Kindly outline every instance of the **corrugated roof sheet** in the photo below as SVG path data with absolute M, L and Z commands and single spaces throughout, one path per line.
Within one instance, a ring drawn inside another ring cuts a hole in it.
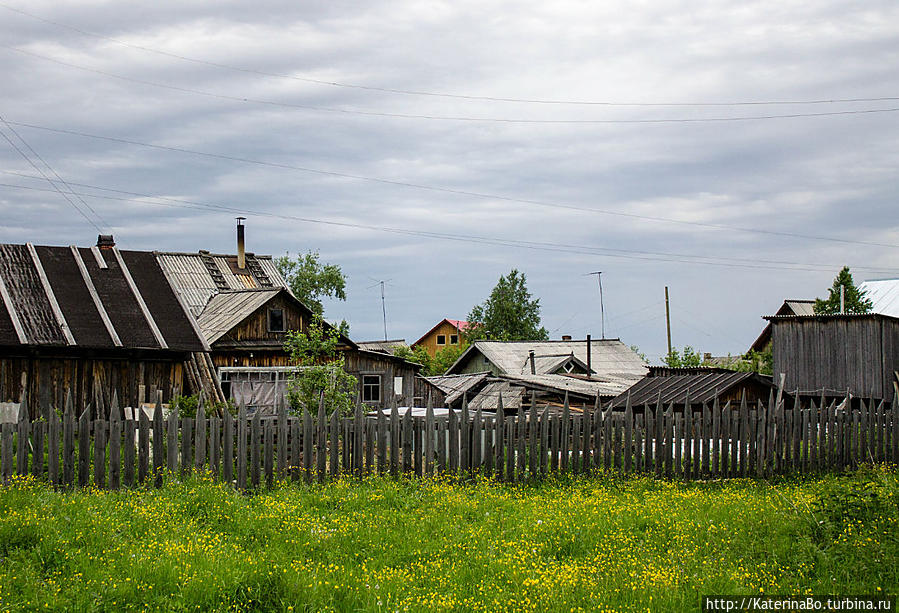
M 7 317 L 0 317 L 0 341 L 7 345 L 50 346 L 72 346 L 100 349 L 121 347 L 135 349 L 170 349 L 180 351 L 205 351 L 207 347 L 167 281 L 153 253 L 105 249 L 95 252 L 88 248 L 18 245 L 0 245 L 0 274 L 4 296 L 0 306 Z
M 713 401 L 716 395 L 725 394 L 734 387 L 752 381 L 773 387 L 771 378 L 756 373 L 728 371 L 694 375 L 678 375 L 654 377 L 645 377 L 628 390 L 622 393 L 613 400 L 610 406 L 614 408 L 624 408 L 629 394 L 632 406 L 653 405 L 661 398 L 663 405 L 685 403 L 688 391 L 691 406 Z
M 226 291 L 215 295 L 211 298 L 198 318 L 198 324 L 208 343 L 212 344 L 267 302 L 285 289 L 279 288 L 274 289 Z
M 866 297 L 872 301 L 872 311 L 878 313 L 894 317 L 899 317 L 899 279 L 885 279 L 879 280 L 865 281 L 859 285 L 859 290 L 866 291 Z
M 524 375 L 503 375 L 502 378 L 522 384 L 539 386 L 556 391 L 563 395 L 566 391 L 586 396 L 593 397 L 598 395 L 606 398 L 618 395 L 631 387 L 641 379 L 639 375 L 626 375 L 618 376 L 612 375 L 600 376 L 594 375 L 589 379 L 564 375 L 534 375 L 526 374 Z
M 529 351 L 535 351 L 536 374 L 550 374 L 565 361 L 564 357 L 572 355 L 586 365 L 587 361 L 586 339 L 579 341 L 475 341 L 446 373 L 453 374 L 476 352 L 480 352 L 497 368 L 504 374 L 515 375 L 530 374 Z M 619 376 L 639 378 L 646 374 L 647 367 L 641 358 L 632 350 L 617 339 L 591 340 L 591 369 L 599 376 Z
M 393 355 L 395 350 L 399 347 L 407 345 L 406 344 L 404 339 L 394 339 L 396 340 L 376 341 L 357 341 L 358 348 L 370 351 L 381 352 Z
M 474 374 L 434 376 L 425 378 L 430 382 L 446 393 L 446 404 L 451 405 L 457 401 L 466 393 L 470 393 L 474 390 L 491 375 L 489 372 Z
M 195 317 L 200 315 L 211 298 L 220 291 L 204 262 L 204 255 L 212 260 L 230 290 L 252 289 L 261 287 L 260 280 L 256 279 L 248 267 L 245 274 L 235 274 L 229 264 L 229 260 L 236 260 L 237 255 L 190 253 L 158 252 L 157 258 L 174 286 L 188 305 Z M 274 288 L 289 289 L 270 255 L 253 255 L 263 273 L 268 277 Z

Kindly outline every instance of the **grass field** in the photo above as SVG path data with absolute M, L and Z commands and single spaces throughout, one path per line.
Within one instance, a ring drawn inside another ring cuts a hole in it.
M 769 482 L 750 480 L 702 483 L 679 483 L 640 478 L 592 477 L 516 486 L 479 482 L 370 479 L 311 486 L 286 485 L 246 496 L 201 479 L 169 484 L 159 490 L 58 493 L 27 480 L 0 489 L 0 610 L 25 610 L 496 611 L 519 610 L 556 611 L 696 611 L 702 594 L 896 594 L 899 580 L 899 472 L 872 467 L 847 476 Z

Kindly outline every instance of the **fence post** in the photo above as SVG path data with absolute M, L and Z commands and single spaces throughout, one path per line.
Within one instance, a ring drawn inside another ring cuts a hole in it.
M 109 488 L 113 490 L 119 489 L 121 485 L 121 423 L 120 410 L 116 391 L 114 390 L 110 406 L 109 423 Z
M 78 486 L 85 487 L 89 485 L 90 471 L 90 447 L 91 441 L 90 432 L 91 428 L 90 417 L 90 406 L 88 405 L 84 410 L 78 420 L 79 456 L 78 461 L 79 465 Z

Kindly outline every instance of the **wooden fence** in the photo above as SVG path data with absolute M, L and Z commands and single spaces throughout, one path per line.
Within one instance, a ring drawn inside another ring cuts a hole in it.
M 699 479 L 841 470 L 867 462 L 899 461 L 899 420 L 891 404 L 841 401 L 787 410 L 779 395 L 767 404 L 706 405 L 698 412 L 676 412 L 673 406 L 628 407 L 622 412 L 603 411 L 599 406 L 572 409 L 567 402 L 561 412 L 535 407 L 515 415 L 470 413 L 467 408 L 438 417 L 430 406 L 422 418 L 393 411 L 369 416 L 358 406 L 353 417 L 328 416 L 322 405 L 316 415 L 288 416 L 283 409 L 275 417 L 249 416 L 241 406 L 238 416 L 206 417 L 201 406 L 194 418 L 180 417 L 176 410 L 165 417 L 159 401 L 152 412 L 138 411 L 137 419 L 122 419 L 122 411 L 112 405 L 108 419 L 91 420 L 87 409 L 77 418 L 70 402 L 61 416 L 54 410 L 45 412 L 50 418 L 29 422 L 24 405 L 16 423 L 4 423 L 0 432 L 0 471 L 5 482 L 15 475 L 31 475 L 60 487 L 89 486 L 114 489 L 142 484 L 161 485 L 166 478 L 204 471 L 243 490 L 283 479 L 321 481 L 343 475 L 464 473 L 511 481 L 538 479 L 554 473 L 602 471 L 651 474 L 662 478 Z

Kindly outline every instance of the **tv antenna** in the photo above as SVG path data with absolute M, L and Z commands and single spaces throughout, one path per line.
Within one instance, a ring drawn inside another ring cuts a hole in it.
M 599 291 L 600 302 L 601 316 L 601 337 L 604 341 L 605 337 L 604 326 L 604 315 L 603 292 L 601 278 L 602 271 L 596 271 L 589 273 L 586 275 L 595 275 L 597 276 Z

